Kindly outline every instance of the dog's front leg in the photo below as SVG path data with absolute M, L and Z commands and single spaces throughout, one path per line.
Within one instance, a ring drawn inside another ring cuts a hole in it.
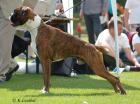
M 51 69 L 51 60 L 47 59 L 48 60 L 43 60 L 41 61 L 43 70 L 44 86 L 43 90 L 42 88 L 42 93 L 48 93 L 49 91 L 50 83 Z

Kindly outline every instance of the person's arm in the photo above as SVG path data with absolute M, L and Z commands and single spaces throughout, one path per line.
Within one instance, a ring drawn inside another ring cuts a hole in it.
M 135 57 L 132 52 L 130 48 L 126 48 L 124 49 L 126 56 L 129 60 L 130 61 L 136 66 L 140 67 L 140 65 Z
M 129 14 L 129 10 L 127 9 L 125 9 L 124 14 L 124 24 L 127 30 L 130 30 L 129 23 L 128 25 Z
M 139 56 L 140 54 L 140 43 L 135 43 L 137 44 L 134 44 L 135 51 L 136 51 Z
M 101 46 L 105 48 L 108 52 L 109 55 L 115 58 L 115 52 L 114 51 L 107 42 L 104 42 L 98 45 Z M 124 66 L 124 64 L 122 60 L 120 58 L 119 61 L 119 66 L 122 67 Z
M 119 13 L 124 14 L 124 10 L 123 6 L 118 3 L 117 4 L 117 9 L 121 12 Z
M 80 11 L 79 15 L 80 19 L 83 19 L 84 14 L 83 10 L 84 4 L 85 1 L 82 0 L 82 2 L 80 6 Z
M 132 45 L 134 50 L 136 51 L 137 55 L 140 55 L 140 38 L 138 34 L 137 33 L 133 35 L 135 36 L 132 37 Z
M 134 55 L 132 51 L 131 50 L 128 39 L 125 33 L 124 35 L 122 32 L 123 39 L 122 37 L 122 41 L 123 47 L 122 47 L 124 50 L 125 54 L 129 61 L 130 61 L 136 66 L 140 67 L 140 65 Z

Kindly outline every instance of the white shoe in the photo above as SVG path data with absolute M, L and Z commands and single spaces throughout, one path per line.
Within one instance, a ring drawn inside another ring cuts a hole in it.
M 125 69 L 126 68 L 119 68 L 119 72 L 117 73 L 121 74 Z
M 46 94 L 50 93 L 44 89 L 46 88 L 44 86 L 41 90 L 41 93 Z
M 126 69 L 124 68 L 116 68 L 112 71 L 115 73 L 119 75 L 120 74 Z
M 77 73 L 76 72 L 75 73 L 73 69 L 72 72 L 70 74 L 71 77 L 77 77 Z

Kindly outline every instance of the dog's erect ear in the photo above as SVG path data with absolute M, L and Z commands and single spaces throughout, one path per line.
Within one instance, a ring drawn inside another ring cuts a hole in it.
M 21 15 L 22 16 L 28 15 L 27 14 L 27 10 L 22 10 Z
M 24 6 L 22 8 L 23 11 L 26 11 L 32 8 L 25 6 Z
M 22 8 L 22 16 L 28 15 L 29 19 L 30 19 L 34 20 L 34 16 L 36 16 L 36 15 L 30 7 L 24 6 Z
M 22 7 L 22 11 L 26 12 L 32 8 L 24 6 Z

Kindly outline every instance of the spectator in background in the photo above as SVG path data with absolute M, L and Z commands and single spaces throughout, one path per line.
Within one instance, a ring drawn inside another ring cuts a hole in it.
M 113 15 L 112 6 L 112 2 L 111 4 L 112 0 L 109 0 L 108 15 L 108 19 L 110 20 Z M 120 15 L 124 14 L 124 8 L 118 1 L 118 0 L 117 1 L 117 9 L 119 14 L 120 12 Z
M 64 11 L 62 0 L 57 0 L 56 3 L 56 9 L 55 7 L 56 11 L 56 15 L 63 15 Z
M 140 8 L 140 0 L 127 0 L 125 6 L 124 21 L 125 19 L 125 26 L 129 31 L 134 32 L 136 31 L 136 28 L 140 26 L 140 12 L 139 14 Z
M 107 14 L 108 8 L 108 0 L 86 0 L 82 2 L 81 7 L 80 14 L 80 18 L 82 19 L 84 15 L 84 18 L 88 34 L 88 39 L 90 43 L 95 44 L 96 36 L 97 38 L 99 34 L 102 30 L 102 28 L 100 20 L 100 16 L 105 16 Z
M 139 63 L 140 63 L 140 27 L 139 27 L 136 29 L 137 33 L 133 35 L 135 36 L 132 37 L 132 47 L 135 55 Z
M 58 0 L 56 1 L 56 5 L 55 12 L 56 16 L 61 17 L 65 17 L 66 19 L 66 17 L 64 13 L 64 9 L 62 0 Z M 67 32 L 67 23 L 59 23 L 56 27 L 66 32 Z
M 112 2 L 111 4 L 112 0 L 109 0 L 108 13 L 108 19 L 110 20 L 113 15 L 112 6 Z
M 131 51 L 127 36 L 125 35 L 127 34 L 122 33 L 123 31 L 123 27 L 122 23 L 123 24 L 121 20 L 118 19 L 118 36 L 119 34 L 118 40 L 120 40 L 119 43 L 119 50 L 120 56 L 119 63 L 120 67 L 123 67 L 125 64 L 134 65 L 138 67 L 140 67 L 140 65 L 132 53 L 132 51 Z M 95 45 L 100 46 L 102 46 L 106 48 L 111 56 L 114 57 L 115 57 L 115 40 L 114 25 L 114 20 L 112 17 L 108 24 L 108 29 L 107 29 L 100 33 L 98 37 Z M 110 65 L 116 66 L 112 64 L 116 64 L 114 63 L 110 63 Z

